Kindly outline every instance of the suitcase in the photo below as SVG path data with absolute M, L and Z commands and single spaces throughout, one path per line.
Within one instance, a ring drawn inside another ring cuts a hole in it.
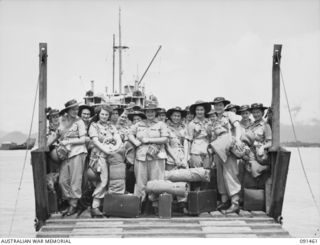
M 172 195 L 167 193 L 164 193 L 159 195 L 159 217 L 162 218 L 171 218 L 172 216 L 172 203 L 173 199 Z
M 104 198 L 103 207 L 103 213 L 107 216 L 112 216 L 128 218 L 138 217 L 139 216 L 140 204 L 140 198 L 134 195 L 127 194 L 107 193 Z
M 265 209 L 265 191 L 262 189 L 248 189 L 244 188 L 244 209 L 250 211 L 264 211 Z
M 189 214 L 194 215 L 199 215 L 200 213 L 209 212 L 215 211 L 217 206 L 217 194 L 216 190 L 201 190 L 199 191 L 190 191 L 188 195 L 188 210 Z

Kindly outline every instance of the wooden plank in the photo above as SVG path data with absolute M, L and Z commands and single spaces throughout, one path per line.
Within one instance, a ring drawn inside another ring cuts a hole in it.
M 108 218 L 103 218 L 99 219 L 50 219 L 46 221 L 46 225 L 47 224 L 57 223 L 55 224 L 64 223 L 69 223 L 90 222 L 101 223 L 106 222 L 123 221 L 127 223 L 133 223 L 137 224 L 149 222 L 154 223 L 161 222 L 165 221 L 158 218 L 139 218 L 133 219 L 113 218 L 106 219 Z M 262 221 L 273 221 L 275 220 L 267 216 L 263 217 L 236 217 L 220 216 L 222 217 L 200 218 L 174 218 L 170 219 L 170 222 L 177 222 L 186 223 L 210 220 L 225 221 L 239 220 Z
M 110 228 L 106 229 L 102 228 L 90 228 L 92 229 L 84 228 L 74 228 L 71 233 L 72 235 L 83 234 L 114 234 L 114 233 L 118 234 L 123 232 L 124 230 L 121 228 Z
M 171 229 L 182 228 L 180 227 L 186 228 L 190 227 L 192 228 L 196 227 L 215 226 L 222 226 L 239 227 L 243 226 L 247 227 L 251 227 L 252 229 L 267 228 L 278 228 L 282 229 L 280 224 L 270 223 L 247 223 L 243 221 L 240 221 L 236 223 L 234 221 L 230 222 L 229 221 L 216 223 L 209 223 L 211 221 L 208 221 L 208 223 L 199 224 L 169 224 L 171 225 L 165 224 L 156 224 L 151 227 L 166 228 L 170 227 Z M 112 225 L 107 223 L 107 224 L 101 223 L 103 224 L 93 224 L 95 223 L 87 225 L 88 224 L 77 224 L 76 228 L 106 228 L 104 229 L 111 228 L 135 228 L 138 226 L 130 224 L 126 224 Z M 42 227 L 41 231 L 61 231 L 68 230 L 70 231 L 75 228 L 76 227 L 74 225 L 57 225 L 47 225 L 43 227 Z M 138 227 L 142 229 L 145 228 L 150 228 L 150 226 L 148 225 L 141 225 Z
M 239 216 L 242 217 L 252 217 L 253 215 L 249 212 L 245 210 L 243 210 L 241 209 L 239 213 Z
M 47 137 L 46 139 L 47 123 L 46 112 L 45 112 L 47 105 L 47 51 L 47 43 L 40 43 L 39 46 L 39 117 L 38 146 L 39 150 L 45 151 L 47 147 Z
M 208 217 L 212 218 L 211 217 L 210 213 L 206 212 L 204 213 L 202 213 L 198 216 L 201 218 L 210 218 Z
M 274 150 L 278 150 L 280 146 L 280 67 L 281 55 L 282 45 L 276 44 L 275 43 L 273 52 L 272 69 L 272 149 Z
M 285 236 L 289 234 L 287 231 L 276 229 L 252 230 L 247 227 L 206 227 L 201 231 L 182 231 L 176 232 L 173 230 L 169 230 L 168 232 L 164 233 L 162 229 L 150 230 L 144 229 L 146 230 L 134 231 L 125 231 L 119 232 L 115 229 L 110 230 L 108 229 L 101 229 L 100 231 L 95 229 L 89 230 L 85 229 L 80 232 L 74 232 L 71 234 L 75 236 L 77 235 L 82 236 L 93 235 L 97 234 L 102 236 L 104 234 L 109 236 L 114 235 L 143 235 L 156 236 L 164 234 L 171 235 L 181 235 L 181 236 L 193 234 L 197 235 L 206 234 L 255 234 L 261 236 L 263 235 L 266 236 L 278 235 L 277 236 L 283 235 Z M 65 236 L 70 235 L 70 233 L 64 232 L 39 232 L 36 236 Z
M 254 234 L 208 234 L 204 237 L 209 238 L 257 238 L 258 236 Z
M 84 234 L 86 235 L 80 234 L 72 235 L 74 234 L 72 234 L 68 237 L 73 238 L 78 238 L 76 237 L 85 238 L 121 238 L 124 236 L 122 235 L 117 235 L 111 234 L 113 235 L 103 234 Z
M 213 211 L 215 212 L 210 212 L 210 215 L 213 217 L 223 217 L 224 215 L 219 211 Z
M 152 235 L 148 234 L 126 234 L 122 236 L 125 238 L 155 238 L 153 237 L 160 238 L 205 238 L 205 234 L 196 234 L 190 233 L 188 234 L 156 234 Z
M 243 225 L 248 226 L 248 225 L 245 221 L 237 220 L 235 221 L 199 221 L 199 224 L 202 226 L 216 226 L 233 225 Z
M 246 232 L 251 233 L 251 231 L 252 231 L 250 227 L 237 227 L 225 226 L 217 227 L 219 226 L 213 227 L 215 226 L 211 226 L 207 227 L 202 227 L 203 232 L 208 233 L 239 233 Z
M 44 223 L 49 217 L 48 197 L 46 181 L 46 175 L 47 171 L 46 164 L 46 153 L 43 151 L 39 150 L 35 150 L 31 152 L 31 160 L 33 176 L 34 187 L 35 205 L 36 213 L 36 217 L 38 221 L 36 224 L 36 231 L 38 231 Z
M 274 172 L 272 188 L 271 195 L 271 204 L 269 212 L 269 215 L 275 219 L 275 220 L 279 220 L 281 216 L 284 197 L 287 177 L 288 172 L 291 153 L 282 149 L 278 152 L 279 157 L 278 157 L 274 167 Z

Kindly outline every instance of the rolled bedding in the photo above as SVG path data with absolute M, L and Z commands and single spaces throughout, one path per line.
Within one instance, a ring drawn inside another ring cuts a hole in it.
M 186 182 L 172 182 L 168 180 L 153 180 L 147 182 L 146 191 L 148 193 L 152 193 L 156 194 L 167 193 L 172 194 L 178 196 L 186 197 L 188 193 L 188 187 Z
M 200 168 L 180 169 L 173 170 L 167 171 L 165 171 L 165 180 L 168 180 L 174 182 L 200 182 L 198 181 L 205 182 L 210 182 L 210 170 L 199 167 Z

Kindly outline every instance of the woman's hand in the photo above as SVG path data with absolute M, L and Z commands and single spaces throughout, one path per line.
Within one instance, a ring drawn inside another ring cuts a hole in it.
M 87 135 L 85 138 L 85 142 L 87 143 L 90 142 L 90 139 Z
M 59 144 L 66 146 L 71 143 L 67 140 L 63 140 L 59 142 L 61 143 Z
M 146 144 L 150 143 L 150 142 L 149 138 L 143 138 L 140 140 L 142 144 Z

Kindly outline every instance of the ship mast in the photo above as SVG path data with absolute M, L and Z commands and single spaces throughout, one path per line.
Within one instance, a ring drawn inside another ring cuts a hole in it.
M 119 44 L 118 46 L 114 46 L 114 51 L 115 53 L 115 49 L 119 49 L 119 92 L 121 95 L 122 91 L 122 73 L 123 75 L 122 66 L 122 49 L 128 49 L 128 47 L 126 46 L 122 46 L 121 41 L 121 8 L 119 8 Z
M 115 75 L 115 53 L 116 49 L 115 44 L 115 34 L 113 34 L 113 63 L 112 78 L 112 93 L 116 92 L 115 91 L 114 89 L 115 85 L 114 81 Z
M 121 95 L 122 91 L 122 54 L 121 37 L 121 8 L 119 8 L 119 92 Z

